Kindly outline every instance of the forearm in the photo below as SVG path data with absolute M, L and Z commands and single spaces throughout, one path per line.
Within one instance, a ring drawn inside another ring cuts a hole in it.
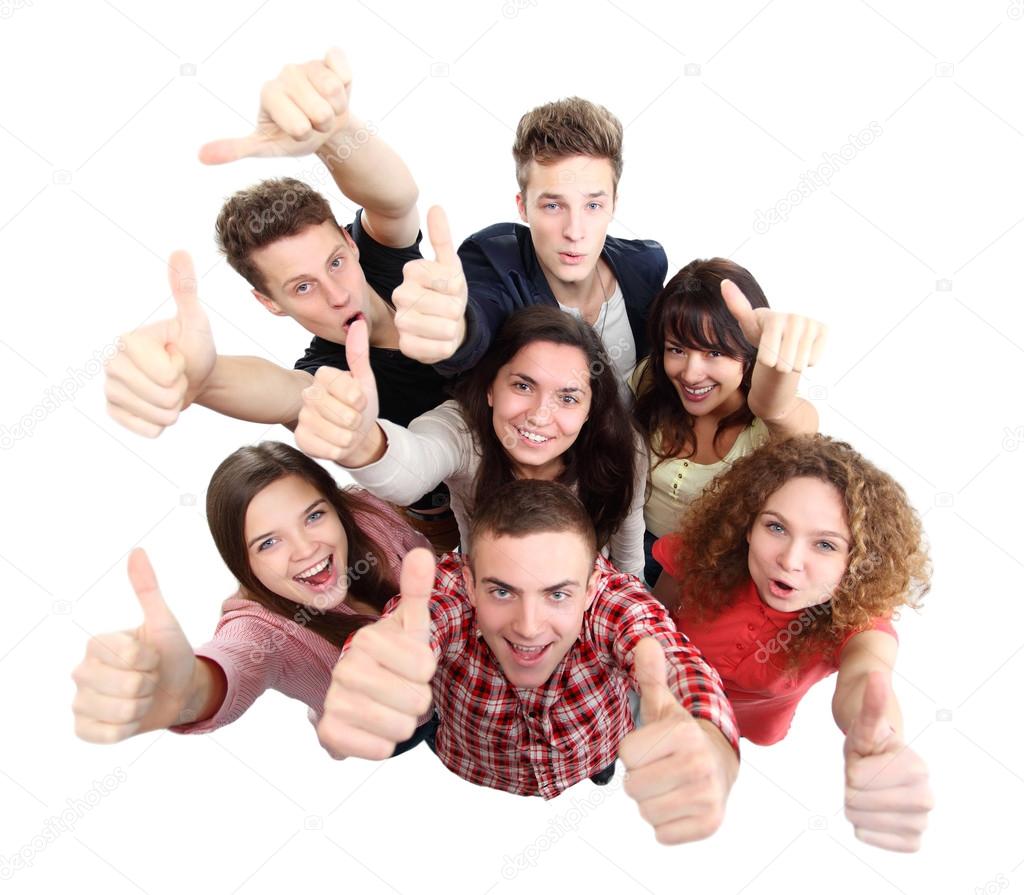
M 329 140 L 318 150 L 317 155 L 327 167 L 340 191 L 352 202 L 363 207 L 374 216 L 395 220 L 405 217 L 415 208 L 418 197 L 418 189 L 409 169 L 395 151 L 360 120 L 351 116 L 346 126 Z
M 865 671 L 854 676 L 838 681 L 832 704 L 833 715 L 837 725 L 844 734 L 848 732 L 861 710 L 864 694 L 870 671 Z M 902 714 L 898 702 L 894 695 L 886 703 L 885 715 L 886 719 L 900 740 L 903 735 L 903 727 Z
M 728 741 L 720 729 L 711 722 L 703 719 L 697 719 L 697 723 L 702 728 L 712 744 L 717 761 L 718 768 L 726 783 L 726 793 L 730 790 L 738 775 L 739 763 L 738 753 Z
M 801 373 L 781 373 L 762 364 L 756 364 L 747 403 L 752 413 L 766 424 L 774 437 L 783 437 L 817 431 L 818 419 L 814 407 L 797 395 Z
M 302 391 L 314 381 L 307 372 L 286 369 L 262 358 L 242 356 L 218 356 L 215 367 L 202 391 L 195 399 L 195 403 L 233 418 L 260 423 L 295 424 L 302 406 Z
M 190 681 L 186 692 L 177 698 L 171 698 L 166 701 L 166 705 L 139 729 L 138 733 L 162 729 L 184 724 L 192 724 L 204 721 L 216 714 L 223 704 L 227 691 L 227 680 L 224 672 L 218 664 L 204 657 L 195 657 Z

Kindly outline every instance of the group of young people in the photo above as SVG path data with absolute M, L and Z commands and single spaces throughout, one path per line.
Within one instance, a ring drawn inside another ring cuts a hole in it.
M 295 178 L 266 180 L 229 197 L 215 222 L 218 246 L 267 311 L 296 320 L 313 338 L 291 371 L 262 358 L 219 356 L 186 253 L 169 260 L 176 316 L 125 334 L 106 374 L 110 415 L 140 435 L 156 436 L 193 403 L 240 419 L 288 426 L 299 449 L 275 441 L 242 447 L 217 466 L 207 491 L 206 514 L 218 551 L 239 583 L 209 643 L 193 650 L 161 595 L 144 552 L 133 551 L 127 571 L 145 614 L 138 630 L 94 637 L 74 674 L 76 730 L 84 740 L 107 743 L 159 728 L 202 734 L 235 720 L 269 687 L 307 703 L 322 745 L 333 756 L 384 759 L 425 742 L 450 770 L 477 784 L 549 799 L 584 779 L 607 784 L 620 758 L 628 771 L 625 788 L 663 843 L 707 837 L 719 827 L 739 765 L 739 738 L 766 745 L 784 739 L 802 695 L 820 679 L 838 672 L 832 708 L 844 738 L 846 812 L 860 840 L 895 851 L 917 849 L 932 803 L 926 765 L 906 744 L 891 682 L 897 649 L 894 614 L 927 592 L 930 572 L 920 522 L 900 485 L 844 443 L 819 434 L 816 410 L 796 394 L 800 375 L 822 355 L 825 328 L 813 319 L 773 311 L 751 273 L 727 259 L 695 260 L 667 280 L 667 255 L 657 242 L 608 236 L 622 170 L 622 126 L 606 108 L 572 97 L 526 112 L 514 138 L 519 223 L 489 226 L 455 246 L 440 207 L 426 215 L 433 259 L 421 257 L 417 185 L 401 159 L 349 109 L 350 70 L 340 50 L 318 61 L 288 66 L 262 89 L 256 133 L 203 146 L 199 159 L 212 165 L 252 156 L 317 154 L 358 213 L 341 227 L 323 196 Z M 361 487 L 339 487 L 331 466 Z

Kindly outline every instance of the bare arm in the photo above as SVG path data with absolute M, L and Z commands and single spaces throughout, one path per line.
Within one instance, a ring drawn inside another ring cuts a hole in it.
M 294 429 L 303 403 L 302 391 L 313 384 L 313 376 L 304 371 L 287 369 L 262 358 L 243 356 L 218 356 L 213 370 L 194 402 L 233 418 L 259 423 L 280 423 Z
M 897 653 L 897 642 L 891 635 L 881 631 L 869 630 L 860 633 L 851 638 L 841 654 L 837 681 L 832 703 L 833 716 L 840 729 L 846 734 L 860 712 L 869 675 L 873 672 L 882 672 L 890 686 Z M 902 715 L 897 701 L 894 696 L 887 701 L 885 717 L 898 737 L 902 737 Z

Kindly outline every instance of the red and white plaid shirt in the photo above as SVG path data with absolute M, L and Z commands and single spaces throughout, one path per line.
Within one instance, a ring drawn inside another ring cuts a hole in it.
M 580 636 L 543 687 L 528 689 L 512 687 L 480 633 L 465 588 L 459 554 L 448 554 L 440 560 L 431 603 L 432 645 L 439 664 L 431 686 L 440 721 L 436 738 L 437 754 L 450 770 L 471 782 L 519 794 L 552 798 L 615 761 L 619 743 L 635 727 L 626 693 L 639 689 L 633 670 L 633 649 L 644 636 L 655 636 L 665 648 L 669 686 L 692 716 L 715 723 L 738 752 L 738 734 L 735 719 L 718 674 L 674 625 L 667 612 L 636 577 L 619 572 L 603 557 L 597 558 L 601 573 L 596 598 L 584 616 Z M 398 608 L 397 596 L 385 609 L 385 617 Z

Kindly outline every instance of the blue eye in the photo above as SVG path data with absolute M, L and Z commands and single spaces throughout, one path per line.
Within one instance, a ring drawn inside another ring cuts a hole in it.
M 331 268 L 336 269 L 340 268 L 343 262 L 342 256 L 341 258 L 340 256 L 335 258 L 331 261 Z
M 775 533 L 780 533 L 784 532 L 784 528 L 779 522 L 775 521 L 771 521 L 766 523 L 766 527 L 771 531 Z
M 826 541 L 819 541 L 818 546 L 822 548 L 827 552 L 834 552 L 838 550 L 837 546 L 830 542 Z
M 507 600 L 511 595 L 507 589 L 501 588 L 492 588 L 489 592 L 490 594 L 499 600 Z
M 311 284 L 304 282 L 297 285 L 295 289 L 296 294 L 301 295 L 307 294 L 307 293 L 311 287 Z
M 325 515 L 325 511 L 321 510 L 316 510 L 309 514 L 307 518 L 307 522 L 316 521 L 321 517 Z
M 274 538 L 268 538 L 259 544 L 257 548 L 257 552 L 261 552 L 270 547 L 277 540 Z
M 552 601 L 556 603 L 560 603 L 565 602 L 570 599 L 571 595 L 569 593 L 562 591 L 551 592 L 549 596 Z
M 593 210 L 600 210 L 602 207 L 601 203 L 597 202 L 592 202 L 587 206 Z
M 545 210 L 550 210 L 554 209 L 557 210 L 559 206 L 555 203 L 547 203 L 542 206 Z

